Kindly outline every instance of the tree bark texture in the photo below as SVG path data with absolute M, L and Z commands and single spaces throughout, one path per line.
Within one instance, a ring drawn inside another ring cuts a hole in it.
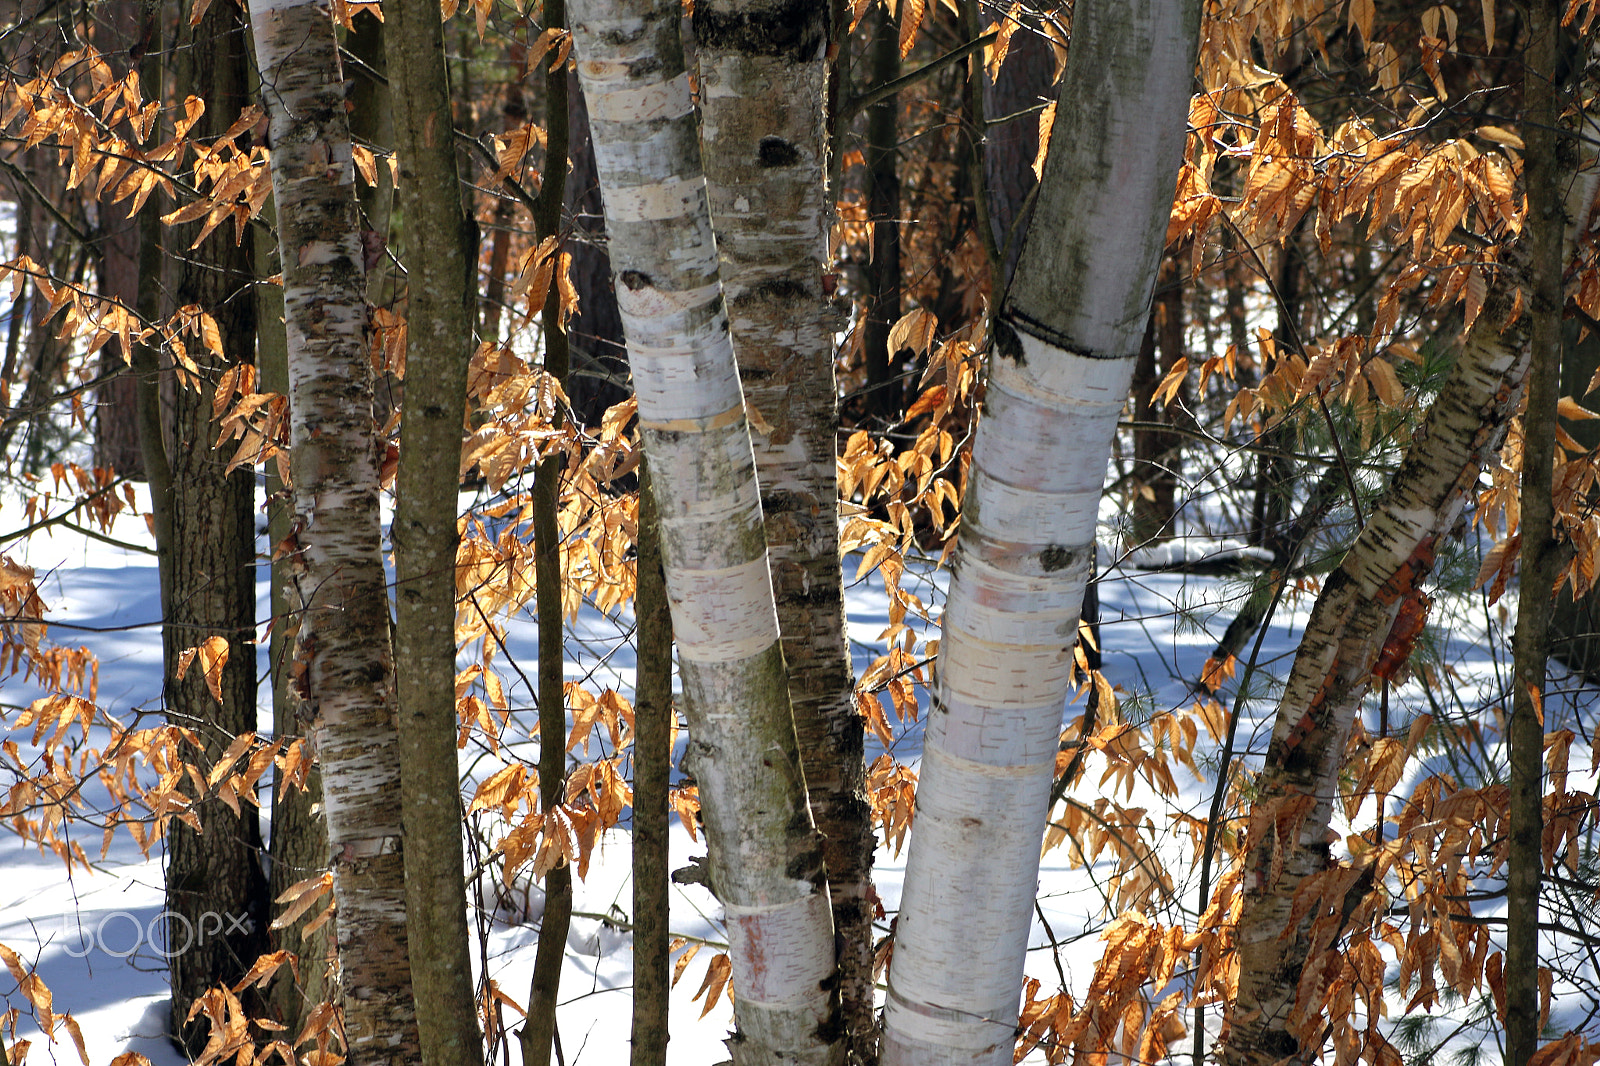
M 567 391 L 575 416 L 585 425 L 598 425 L 605 411 L 631 394 L 621 320 L 613 287 L 610 260 L 604 240 L 603 201 L 596 171 L 595 153 L 586 103 L 575 72 L 569 72 L 569 170 L 565 184 L 565 216 L 571 228 L 567 249 L 572 258 L 569 273 L 580 307 L 567 323 L 571 369 Z
M 94 464 L 108 467 L 133 480 L 145 480 L 137 423 L 137 387 L 132 373 L 123 373 L 102 385 L 95 393 Z M 107 194 L 99 202 L 100 294 L 131 309 L 136 306 L 139 283 L 139 221 L 127 217 L 127 206 L 118 208 Z M 114 65 L 139 37 L 141 5 L 137 0 L 113 0 L 100 6 L 102 23 L 95 26 L 97 38 L 104 24 L 106 37 L 95 44 Z M 124 367 L 122 351 L 107 347 L 100 355 L 100 373 L 112 373 Z M 116 71 L 120 77 L 128 73 L 125 67 Z
M 179 307 L 196 306 L 216 320 L 223 352 L 219 358 L 193 336 L 187 346 L 202 369 L 198 380 L 175 388 L 170 463 L 171 538 L 160 546 L 160 566 L 169 572 L 170 591 L 163 645 L 168 720 L 195 733 L 200 743 L 183 754 L 206 775 L 236 737 L 256 730 L 254 477 L 248 468 L 226 473 L 229 452 L 214 450 L 213 384 L 226 368 L 253 362 L 255 327 L 250 244 L 236 245 L 228 226 L 180 256 L 174 298 Z M 236 984 L 267 946 L 267 883 L 260 859 L 262 839 L 256 808 L 241 797 L 238 815 L 218 797 L 196 799 L 200 830 L 177 820 L 169 822 L 166 878 L 167 946 L 172 987 L 172 1030 L 188 1053 L 197 1055 L 209 1039 L 209 1022 L 186 1020 L 192 1003 L 216 984 Z M 199 94 L 209 105 L 192 134 L 205 142 L 222 134 L 250 101 L 244 21 L 236 6 L 216 5 L 185 36 L 187 67 L 179 76 L 180 90 Z M 176 677 L 181 654 L 215 635 L 227 639 L 229 654 L 220 676 L 220 703 L 212 694 L 199 661 L 191 663 L 183 680 Z M 187 225 L 168 237 L 186 250 L 198 227 Z
M 436 0 L 384 0 L 384 36 L 400 179 L 395 196 L 405 222 L 403 257 L 406 270 L 407 398 L 402 424 L 392 537 L 396 572 L 395 657 L 398 691 L 407 929 L 412 956 L 428 962 L 411 970 L 423 1059 L 432 1066 L 475 1066 L 483 1061 L 467 923 L 457 742 L 455 618 L 459 475 L 468 367 L 474 348 L 477 290 L 476 223 L 463 212 L 440 12 Z
M 1180 0 L 1134 5 L 1079 0 L 1046 170 L 1010 293 L 995 323 L 996 351 L 974 453 L 942 635 L 938 689 L 928 719 L 918 799 L 889 983 L 883 1060 L 889 1064 L 1010 1064 L 1046 814 L 1065 706 L 1072 684 L 1072 650 L 1092 560 L 1096 517 L 1106 459 L 1146 322 L 1181 156 L 1198 36 L 1199 4 Z
M 534 494 L 536 604 L 538 623 L 538 703 L 540 746 L 538 771 L 541 811 L 551 812 L 566 799 L 567 717 L 565 698 L 564 583 L 558 518 L 565 453 L 558 448 L 541 458 L 537 467 Z M 524 1066 L 545 1066 L 558 1039 L 556 1013 L 573 903 L 571 866 L 562 863 L 545 874 L 545 903 L 530 989 L 527 1020 L 521 1035 Z M 565 69 L 546 66 L 545 83 L 548 110 L 545 164 L 534 212 L 535 238 L 541 240 L 560 234 L 569 146 L 569 80 Z M 565 390 L 570 364 L 568 337 L 563 327 L 558 286 L 550 286 L 541 312 L 545 372 Z M 563 0 L 545 0 L 541 14 L 546 28 L 566 27 L 567 17 Z M 558 408 L 552 418 L 552 429 L 561 429 L 563 417 Z
M 340 63 L 326 3 L 254 0 L 251 13 L 269 123 L 288 339 L 294 515 L 291 525 L 294 608 L 301 613 L 299 640 L 290 669 L 306 707 L 324 777 L 324 798 L 338 912 L 338 950 L 347 1052 L 350 1065 L 418 1063 L 420 1055 L 408 960 L 396 704 L 379 512 L 379 443 L 372 415 L 372 377 L 366 349 L 362 248 Z
M 866 794 L 863 725 L 853 701 L 853 673 L 846 642 L 837 517 L 838 490 L 834 443 L 837 409 L 833 362 L 835 315 L 820 285 L 828 266 L 827 235 L 831 212 L 827 191 L 824 95 L 829 17 L 827 1 L 701 0 L 695 18 L 702 101 L 702 150 L 726 300 L 745 398 L 771 427 L 752 434 L 784 660 L 811 810 L 821 833 L 839 945 L 840 990 L 848 1043 L 859 1061 L 875 1060 L 871 870 L 875 841 Z
M 1575 155 L 1558 124 L 1566 95 L 1560 55 L 1569 41 L 1561 28 L 1562 7 L 1554 0 L 1537 0 L 1529 6 L 1529 33 L 1525 49 L 1523 106 L 1528 153 L 1525 164 L 1527 262 L 1531 355 L 1523 429 L 1519 579 L 1520 589 L 1513 646 L 1514 682 L 1510 726 L 1506 947 L 1504 965 L 1506 1000 L 1506 1061 L 1509 1066 L 1525 1066 L 1537 1048 L 1539 1033 L 1539 904 L 1543 871 L 1544 725 L 1542 709 L 1549 655 L 1552 590 L 1563 559 L 1554 537 L 1553 473 L 1560 390 L 1562 338 L 1564 234 L 1571 225 L 1561 183 L 1572 169 Z
M 1515 283 L 1529 284 L 1527 245 L 1513 249 L 1506 269 L 1512 279 L 1493 288 L 1403 463 L 1338 569 L 1329 576 L 1314 606 L 1282 697 L 1249 823 L 1252 828 L 1245 862 L 1244 897 L 1236 941 L 1239 960 L 1237 995 L 1222 1041 L 1221 1060 L 1231 1066 L 1267 1066 L 1294 1055 L 1300 1062 L 1317 1056 L 1324 1024 L 1314 1011 L 1298 1010 L 1302 975 L 1316 972 L 1311 959 L 1338 944 L 1311 943 L 1309 932 L 1315 907 L 1295 926 L 1288 924 L 1295 896 L 1307 879 L 1329 867 L 1329 829 L 1350 730 L 1372 679 L 1371 671 L 1403 603 L 1429 575 L 1440 540 L 1450 536 L 1486 462 L 1495 457 L 1519 401 L 1529 363 L 1533 314 L 1524 313 L 1508 327 Z M 1574 160 L 1565 158 L 1558 178 L 1571 217 L 1585 217 L 1597 186 L 1594 172 L 1577 175 Z M 1563 245 L 1565 258 L 1577 235 L 1569 226 Z
M 691 98 L 679 37 L 680 8 L 675 2 L 584 3 L 570 8 L 580 76 L 589 106 L 618 295 L 638 397 L 641 430 L 660 513 L 662 551 L 691 737 L 687 768 L 698 781 L 710 848 L 712 888 L 725 906 L 738 1032 L 730 1044 L 737 1063 L 837 1063 L 842 1056 L 837 1010 L 833 930 L 820 844 L 808 810 L 772 595 L 754 462 L 720 285 Z
M 321 765 L 313 762 L 306 773 L 304 788 L 275 779 L 272 799 L 269 898 L 274 901 L 300 882 L 319 875 L 327 866 L 329 852 L 327 827 L 322 807 Z M 286 927 L 268 930 L 271 950 L 289 950 L 299 956 L 299 969 L 280 968 L 267 993 L 272 1018 L 287 1028 L 289 1040 L 299 1035 L 311 1011 L 334 994 L 336 918 L 307 933 L 306 929 L 321 913 L 314 908 Z M 272 558 L 269 601 L 273 621 L 269 641 L 269 670 L 272 682 L 273 740 L 307 742 L 304 710 L 289 676 L 296 621 L 292 612 L 292 568 L 289 559 Z M 288 361 L 282 288 L 257 282 L 256 292 L 258 390 L 288 396 Z M 275 461 L 265 464 L 269 551 L 273 552 L 291 534 L 292 506 L 289 488 L 279 477 Z M 258 239 L 254 249 L 257 279 L 281 273 L 276 247 Z M 270 197 L 261 217 L 276 227 L 276 207 Z
M 867 173 L 866 194 L 871 231 L 871 260 L 867 267 L 870 291 L 867 310 L 862 324 L 866 371 L 866 390 L 862 410 L 887 422 L 901 410 L 902 385 L 895 380 L 894 362 L 898 353 L 889 349 L 889 335 L 901 312 L 901 280 L 899 144 L 899 97 L 895 94 L 867 109 L 864 155 Z M 873 21 L 872 62 L 873 87 L 894 81 L 900 74 L 899 19 L 881 4 Z
M 631 1066 L 665 1066 L 669 1032 L 670 959 L 669 898 L 669 797 L 672 754 L 671 623 L 661 555 L 659 521 L 647 468 L 641 475 L 638 520 L 638 552 L 635 615 L 637 621 L 632 852 L 634 973 Z

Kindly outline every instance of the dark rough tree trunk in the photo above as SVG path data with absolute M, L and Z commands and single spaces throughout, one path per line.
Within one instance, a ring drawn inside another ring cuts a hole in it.
M 1593 591 L 1574 600 L 1570 587 L 1564 587 L 1556 598 L 1551 619 L 1551 656 L 1592 682 L 1600 682 L 1600 595 Z M 1579 335 L 1583 328 L 1579 323 L 1569 321 L 1564 326 L 1561 395 L 1571 396 L 1588 406 L 1594 400 L 1593 394 L 1585 400 L 1584 391 L 1600 367 L 1600 335 L 1590 331 L 1580 340 Z M 1563 428 L 1584 448 L 1600 447 L 1600 423 L 1589 421 L 1563 423 Z
M 194 305 L 215 319 L 221 337 L 222 355 L 207 352 L 197 335 L 187 339 L 188 350 L 201 366 L 200 382 L 175 388 L 172 428 L 170 541 L 158 545 L 170 592 L 163 643 L 168 719 L 196 733 L 201 745 L 185 753 L 206 775 L 236 736 L 256 729 L 254 477 L 248 467 L 225 473 L 228 450 L 214 450 L 213 384 L 226 368 L 253 362 L 255 327 L 250 236 L 236 246 L 231 226 L 221 227 L 190 252 L 195 226 L 168 233 L 169 249 L 180 258 L 174 299 L 179 307 Z M 207 1042 L 209 1023 L 185 1021 L 192 1003 L 213 985 L 236 983 L 266 948 L 267 885 L 260 859 L 262 839 L 255 807 L 243 800 L 237 815 L 218 797 L 196 802 L 200 831 L 176 819 L 169 824 L 166 900 L 173 1030 L 188 1053 L 197 1055 Z M 180 69 L 178 86 L 207 100 L 206 113 L 191 134 L 204 142 L 222 134 L 251 100 L 244 23 L 238 7 L 217 3 L 183 39 L 188 70 Z M 227 639 L 230 654 L 220 676 L 221 703 L 211 694 L 199 660 L 178 680 L 179 655 L 215 635 Z
M 117 373 L 125 369 L 122 351 L 115 345 L 106 346 L 99 357 L 100 374 L 118 374 L 98 388 L 95 394 L 94 465 L 113 468 L 118 474 L 133 480 L 145 480 L 137 426 L 137 388 L 131 373 Z M 139 281 L 139 221 L 127 217 L 127 204 L 113 205 L 109 192 L 99 201 L 99 270 L 101 295 L 131 309 L 136 307 Z M 95 25 L 97 39 L 102 32 L 106 38 L 95 43 L 120 76 L 126 76 L 126 68 L 116 69 L 130 45 L 139 38 L 141 4 L 136 0 L 114 0 L 99 5 L 99 24 Z
M 1137 544 L 1169 540 L 1176 535 L 1175 522 L 1180 475 L 1182 435 L 1159 427 L 1173 423 L 1188 401 L 1188 388 L 1180 387 L 1171 404 L 1155 404 L 1154 392 L 1176 362 L 1185 357 L 1182 262 L 1188 257 L 1182 248 L 1165 257 L 1158 277 L 1154 303 L 1135 368 L 1132 388 L 1135 420 L 1143 425 L 1134 431 L 1134 471 L 1137 492 L 1133 504 L 1133 540 Z
M 468 366 L 473 350 L 477 289 L 475 221 L 463 212 L 440 14 L 436 0 L 387 0 L 384 6 L 390 96 L 401 177 L 396 195 L 405 225 L 402 259 L 406 267 L 407 398 L 402 425 L 393 538 L 396 578 L 395 659 L 397 666 L 407 928 L 412 958 L 427 961 L 411 971 L 423 1059 L 432 1066 L 473 1066 L 483 1061 L 467 925 L 456 723 L 456 575 L 459 474 Z
M 867 311 L 862 326 L 867 388 L 861 408 L 865 415 L 886 421 L 898 415 L 903 388 L 893 380 L 896 352 L 889 350 L 889 333 L 901 314 L 901 256 L 899 222 L 901 211 L 898 140 L 899 97 L 895 94 L 867 109 L 865 154 L 868 217 L 872 225 L 871 261 L 866 268 L 869 289 Z M 898 19 L 880 6 L 873 21 L 870 89 L 893 81 L 900 75 L 901 63 L 898 41 Z
M 605 410 L 630 396 L 626 348 L 612 278 L 609 256 L 604 243 L 603 199 L 598 180 L 586 103 L 574 71 L 568 75 L 570 169 L 566 180 L 565 211 L 573 230 L 566 247 L 571 256 L 570 276 L 579 300 L 579 311 L 568 321 L 567 332 L 571 365 L 567 392 L 577 418 L 585 425 L 597 424 Z
M 1002 279 L 996 279 L 997 288 L 1009 281 L 1021 252 L 1020 234 L 1024 228 L 1017 223 L 1037 182 L 1032 168 L 1038 152 L 1038 109 L 1050 99 L 1054 69 L 1054 51 L 1033 22 L 1024 15 L 1024 25 L 1017 28 L 1010 39 L 1006 58 L 994 80 L 984 79 L 983 105 L 986 118 L 984 163 L 988 211 L 995 242 L 1003 257 Z M 996 8 L 984 8 L 989 18 L 1001 17 Z M 997 30 L 999 23 L 991 21 L 984 28 L 985 33 Z

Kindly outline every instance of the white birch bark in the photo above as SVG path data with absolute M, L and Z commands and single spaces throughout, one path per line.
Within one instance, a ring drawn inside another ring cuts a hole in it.
M 937 693 L 928 721 L 915 820 L 890 974 L 883 1061 L 888 1066 L 931 1063 L 1010 1064 L 1050 789 L 1085 582 L 1090 575 L 1095 524 L 1109 444 L 1130 384 L 1175 189 L 1195 64 L 1200 5 L 1190 0 L 1154 0 L 1134 4 L 1079 0 L 1048 161 L 1012 290 L 994 325 L 996 344 L 984 417 L 978 431 L 942 638 Z
M 710 848 L 711 886 L 726 908 L 738 1032 L 729 1044 L 737 1063 L 837 1063 L 841 1058 L 835 998 L 833 928 L 819 842 L 808 811 L 778 634 L 751 444 L 718 273 L 690 92 L 678 36 L 682 8 L 673 0 L 585 0 L 570 7 L 579 74 L 589 107 L 617 292 L 638 398 L 641 429 L 660 513 L 662 551 L 691 737 L 687 767 L 697 778 Z
M 353 168 L 341 70 L 327 0 L 252 0 L 251 18 L 270 129 L 270 149 L 283 277 L 291 415 L 294 553 L 291 560 L 300 633 L 290 676 L 296 675 L 323 775 L 324 800 L 338 913 L 337 938 L 349 1064 L 412 1063 L 420 1060 L 407 954 L 396 709 L 385 578 L 380 551 L 379 444 L 372 414 L 372 377 L 365 344 L 366 304 Z
M 832 213 L 825 176 L 828 0 L 698 0 L 694 21 L 701 90 L 701 145 L 723 282 L 745 398 L 768 425 L 752 433 L 788 685 L 813 816 L 822 835 L 838 942 L 841 1000 L 847 1044 L 857 1059 L 873 1061 L 876 1043 L 870 874 L 875 843 L 865 786 L 863 723 L 853 701 L 854 676 L 847 648 L 838 534 L 834 336 L 841 323 L 821 288 L 828 261 L 827 236 Z

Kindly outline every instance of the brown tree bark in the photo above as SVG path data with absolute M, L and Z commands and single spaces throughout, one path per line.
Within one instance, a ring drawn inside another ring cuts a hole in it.
M 631 1066 L 665 1066 L 669 1032 L 670 954 L 669 949 L 669 797 L 672 754 L 673 709 L 671 693 L 672 633 L 661 553 L 659 520 L 646 469 L 640 476 L 637 579 L 635 603 L 637 626 L 632 850 L 634 975 Z
M 255 331 L 250 235 L 237 245 L 230 227 L 221 228 L 188 252 L 195 225 L 167 234 L 179 261 L 174 299 L 179 307 L 194 306 L 213 317 L 220 333 L 222 355 L 207 352 L 198 335 L 190 338 L 189 350 L 201 367 L 200 381 L 175 388 L 172 427 L 170 541 L 157 545 L 170 588 L 163 638 L 167 716 L 171 723 L 193 731 L 200 743 L 184 753 L 206 776 L 235 737 L 256 729 L 254 477 L 248 467 L 226 473 L 227 451 L 216 451 L 212 396 L 215 379 L 228 368 L 253 362 Z M 196 799 L 199 830 L 176 819 L 168 827 L 166 906 L 173 1031 L 188 1054 L 198 1054 L 208 1040 L 209 1022 L 186 1020 L 192 1003 L 216 984 L 234 985 L 266 948 L 267 884 L 260 860 L 262 837 L 254 805 L 241 800 L 238 815 L 218 797 Z M 207 100 L 206 112 L 191 134 L 203 141 L 222 135 L 251 100 L 243 17 L 234 5 L 213 5 L 182 40 L 187 69 L 179 68 L 178 86 Z M 181 653 L 216 635 L 227 639 L 229 654 L 220 679 L 220 702 L 212 696 L 199 661 L 191 664 L 183 680 L 177 677 Z
M 396 198 L 404 221 L 403 260 L 406 268 L 407 398 L 402 422 L 393 539 L 396 579 L 395 661 L 399 695 L 399 745 L 405 869 L 407 933 L 413 958 L 427 961 L 411 971 L 423 1060 L 433 1066 L 477 1066 L 483 1059 L 467 925 L 455 690 L 459 470 L 469 361 L 474 348 L 477 292 L 477 226 L 463 210 L 440 13 L 435 0 L 386 0 L 384 33 L 396 151 L 402 168 Z

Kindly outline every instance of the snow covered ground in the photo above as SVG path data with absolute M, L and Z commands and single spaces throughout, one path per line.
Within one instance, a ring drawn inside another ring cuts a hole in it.
M 59 861 L 0 833 L 0 940 L 35 967 L 53 992 L 55 1011 L 70 1011 L 82 1027 L 91 1064 L 102 1066 L 128 1050 L 142 1053 L 158 1066 L 175 1066 L 184 1061 L 165 1039 L 165 965 L 151 936 L 163 899 L 160 861 L 146 860 L 124 833 L 92 873 L 67 877 Z M 39 570 L 54 641 L 89 644 L 100 657 L 99 701 L 114 715 L 159 705 L 161 663 L 157 582 L 153 556 L 57 531 L 7 543 L 3 532 L 23 525 L 17 507 L 0 508 L 0 551 Z M 1242 578 L 1144 571 L 1125 564 L 1106 574 L 1100 585 L 1105 674 L 1121 692 L 1124 717 L 1136 721 L 1192 701 L 1191 684 L 1247 589 Z M 577 917 L 570 933 L 558 1024 L 567 1066 L 624 1062 L 629 1032 L 630 934 L 595 917 Z M 1075 867 L 1065 846 L 1044 855 L 1029 971 L 1052 992 L 1063 980 L 1081 998 L 1101 950 L 1096 936 L 1109 919 L 1097 867 Z M 1430 653 L 1464 708 L 1493 706 L 1506 689 L 1507 656 L 1478 593 L 1454 597 L 1437 609 Z M 539 890 L 529 886 L 521 898 L 475 912 L 482 963 L 504 992 L 520 1002 L 526 997 L 537 938 Z M 670 1061 L 687 1065 L 721 1061 L 732 1014 L 725 998 L 701 1019 L 701 1003 L 690 1003 L 711 952 L 698 956 L 674 992 Z M 1306 596 L 1284 602 L 1261 643 L 1259 698 L 1246 702 L 1239 749 L 1260 754 L 1271 724 L 1271 680 L 1286 671 L 1312 601 Z M 632 682 L 632 650 L 619 643 L 628 621 L 585 614 L 568 646 L 568 676 L 626 688 Z M 575 908 L 581 914 L 626 916 L 631 907 L 628 836 L 623 829 L 606 837 L 577 893 Z M 881 585 L 875 576 L 853 583 L 846 597 L 857 673 L 884 649 L 875 642 L 888 621 Z M 716 903 L 699 887 L 675 887 L 671 913 L 675 932 L 715 942 L 722 938 Z M 1212 785 L 1181 772 L 1176 802 L 1136 792 L 1127 803 L 1148 805 L 1158 823 L 1175 810 L 1203 817 Z M 1178 885 L 1168 922 L 1193 916 L 1199 888 L 1175 836 L 1171 853 Z M 880 849 L 876 870 L 878 890 L 891 916 L 898 905 L 905 858 Z M 942 602 L 943 573 L 909 569 L 905 582 L 926 604 Z M 1392 693 L 1390 715 L 1398 720 L 1430 705 L 1418 682 Z M 530 621 L 512 626 L 507 652 L 524 664 L 536 658 Z M 77 1061 L 69 1043 L 46 1047 L 24 1021 L 21 1035 L 35 1037 L 34 1060 Z M 16 678 L 0 682 L 0 703 L 23 706 L 38 693 Z M 464 774 L 479 780 L 501 765 L 470 748 L 463 755 Z M 142 518 L 124 517 L 114 532 L 118 539 L 149 546 Z M 912 725 L 895 740 L 897 756 L 914 766 L 921 733 Z M 677 827 L 673 847 L 676 866 L 704 850 Z M 1077 794 L 1092 802 L 1100 774 L 1091 768 Z M 20 1003 L 12 978 L 0 975 L 0 995 Z M 1214 758 L 1203 733 L 1199 764 Z M 1588 706 L 1593 693 L 1574 693 L 1575 706 Z M 80 842 L 93 856 L 99 839 Z M 507 739 L 526 738 L 514 724 Z M 264 582 L 259 617 L 267 616 Z M 1588 761 L 1574 753 L 1575 772 Z M 268 676 L 264 650 L 258 672 Z

